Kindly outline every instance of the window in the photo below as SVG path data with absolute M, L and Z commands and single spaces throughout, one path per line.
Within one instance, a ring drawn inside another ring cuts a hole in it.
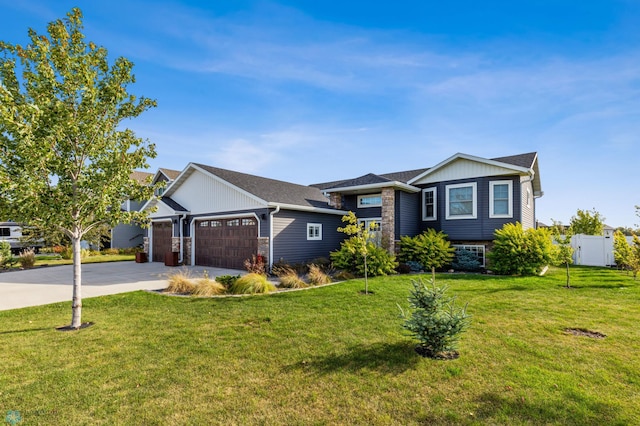
M 486 267 L 485 260 L 485 245 L 451 245 L 457 250 L 467 250 L 477 255 L 481 267 Z
M 226 225 L 231 227 L 232 226 L 240 226 L 240 219 L 234 219 L 232 220 L 227 220 Z
M 242 220 L 242 225 L 245 226 L 251 226 L 256 225 L 256 223 L 254 219 L 249 218 L 245 218 L 243 219 Z
M 210 221 L 210 226 L 213 227 L 221 227 L 222 225 L 222 221 L 218 220 L 214 220 Z
M 474 181 L 473 183 L 469 183 L 449 185 L 446 186 L 446 219 L 475 219 L 477 216 L 477 185 Z
M 371 235 L 370 241 L 374 242 L 376 245 L 380 246 L 382 240 L 381 223 L 381 218 L 365 218 L 361 219 L 358 219 L 358 224 L 364 223 L 365 229 L 369 231 Z
M 437 220 L 437 189 L 434 187 L 430 188 L 423 189 L 423 220 Z
M 527 208 L 531 208 L 531 191 L 528 187 L 526 193 L 526 204 Z
M 511 218 L 513 214 L 512 211 L 512 181 L 491 181 L 489 185 L 490 208 L 489 217 L 496 218 Z
M 208 227 L 209 225 L 209 221 L 203 221 L 198 223 L 199 227 Z
M 382 194 L 372 194 L 370 195 L 364 195 L 358 196 L 357 200 L 357 204 L 358 208 L 377 207 L 382 206 Z
M 322 224 L 312 223 L 308 223 L 307 226 L 307 240 L 322 240 Z

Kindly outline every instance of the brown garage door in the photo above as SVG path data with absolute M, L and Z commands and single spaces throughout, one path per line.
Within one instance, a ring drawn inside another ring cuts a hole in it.
M 205 220 L 196 222 L 195 233 L 195 261 L 197 265 L 236 269 L 242 269 L 244 261 L 257 253 L 257 236 L 258 230 L 256 218 L 237 218 L 235 219 Z
M 154 222 L 152 227 L 153 231 L 152 236 L 152 262 L 164 262 L 165 258 L 165 253 L 171 252 L 172 244 L 172 222 Z

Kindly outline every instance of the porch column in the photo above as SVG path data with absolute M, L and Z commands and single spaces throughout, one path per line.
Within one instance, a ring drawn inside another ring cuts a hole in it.
M 395 254 L 395 190 L 392 188 L 382 188 L 381 228 L 382 238 L 381 244 L 390 254 Z

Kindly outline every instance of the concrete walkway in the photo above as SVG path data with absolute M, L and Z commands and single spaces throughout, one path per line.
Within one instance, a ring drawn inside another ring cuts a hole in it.
M 200 266 L 192 267 L 168 267 L 159 262 L 147 263 L 137 263 L 131 262 L 94 263 L 82 265 L 82 299 L 86 298 L 121 293 L 139 290 L 154 290 L 166 288 L 168 274 L 186 269 L 195 277 L 202 277 L 205 269 L 211 278 L 223 275 L 239 275 L 242 271 Z M 72 300 L 73 269 L 71 265 L 63 265 L 0 273 L 0 310 L 6 310 L 47 304 Z

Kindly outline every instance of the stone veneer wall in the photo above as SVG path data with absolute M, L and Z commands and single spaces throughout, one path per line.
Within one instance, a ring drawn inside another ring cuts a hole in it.
M 191 237 L 183 237 L 183 243 L 184 247 L 183 256 L 183 264 L 186 265 L 191 265 Z
M 267 265 L 269 264 L 269 237 L 258 237 L 258 255 L 260 255 L 264 258 L 266 266 Z
M 330 193 L 329 205 L 337 209 L 342 209 L 342 194 L 340 193 Z
M 382 188 L 382 215 L 381 224 L 382 238 L 381 245 L 390 253 L 395 254 L 395 190 L 392 188 Z
M 143 252 L 149 255 L 149 237 L 143 237 Z

